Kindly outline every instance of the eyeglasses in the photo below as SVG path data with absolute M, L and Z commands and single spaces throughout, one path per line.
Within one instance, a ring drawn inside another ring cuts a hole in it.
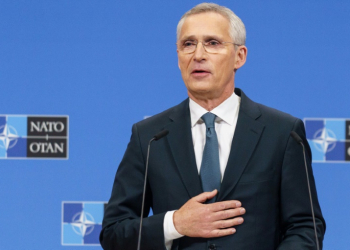
M 198 43 L 202 43 L 202 44 L 204 48 L 207 53 L 216 54 L 221 52 L 225 49 L 225 45 L 228 44 L 232 44 L 237 46 L 241 46 L 240 44 L 236 44 L 232 42 L 221 42 L 216 40 L 212 40 L 205 42 L 201 41 L 189 40 L 185 40 L 187 41 L 176 43 L 178 47 L 178 48 L 182 53 L 189 54 L 194 53 L 197 47 Z

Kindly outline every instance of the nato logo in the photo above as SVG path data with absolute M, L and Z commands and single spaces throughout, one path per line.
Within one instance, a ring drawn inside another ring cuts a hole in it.
M 305 118 L 304 120 L 307 138 L 311 148 L 312 154 L 313 162 L 321 162 L 350 163 L 350 119 L 342 119 L 320 118 Z
M 61 158 L 68 159 L 68 116 L 37 116 L 15 115 L 0 115 L 0 159 L 8 159 L 47 158 L 51 159 L 56 158 Z
M 99 240 L 99 235 L 101 231 L 102 227 L 102 223 L 106 202 L 62 202 L 62 240 L 61 238 L 62 245 L 79 246 L 93 246 L 100 245 Z

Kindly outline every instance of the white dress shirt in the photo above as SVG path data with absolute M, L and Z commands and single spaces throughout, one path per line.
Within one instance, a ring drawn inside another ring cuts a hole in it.
M 232 95 L 217 107 L 210 112 L 216 115 L 215 124 L 215 129 L 217 134 L 219 149 L 219 156 L 221 176 L 221 181 L 225 171 L 229 156 L 233 137 L 237 122 L 240 103 L 240 97 L 233 93 Z M 194 150 L 197 168 L 199 174 L 202 160 L 202 157 L 206 139 L 206 127 L 204 121 L 200 118 L 208 111 L 191 99 L 190 98 L 189 103 L 191 122 L 191 127 Z M 168 211 L 165 216 L 163 225 L 164 231 L 165 245 L 168 250 L 170 250 L 172 245 L 173 240 L 181 237 L 184 235 L 179 234 L 175 228 L 173 221 L 173 213 L 176 211 Z

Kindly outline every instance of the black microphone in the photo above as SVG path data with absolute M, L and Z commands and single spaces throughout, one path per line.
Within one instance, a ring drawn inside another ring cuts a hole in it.
M 303 142 L 299 135 L 294 131 L 291 131 L 290 134 L 296 141 L 297 142 L 302 145 L 304 144 L 301 142 Z
M 163 130 L 157 134 L 149 141 L 148 145 L 147 156 L 146 165 L 144 182 L 143 193 L 142 203 L 141 212 L 140 224 L 139 231 L 138 242 L 137 246 L 137 250 L 140 250 L 141 236 L 142 226 L 144 210 L 145 197 L 146 189 L 147 178 L 148 168 L 149 157 L 150 149 L 151 142 L 155 140 L 156 141 L 166 136 L 169 132 L 168 130 Z
M 317 246 L 317 250 L 319 250 L 319 243 L 317 233 L 315 218 L 313 206 L 312 199 L 310 184 L 307 168 L 306 158 L 305 151 L 305 147 L 303 143 L 303 141 L 300 137 L 295 131 L 291 131 L 290 134 L 295 140 L 297 143 L 301 145 L 303 149 L 304 161 L 306 173 L 308 188 L 310 202 L 312 215 L 314 227 L 316 244 Z
M 162 131 L 155 135 L 152 139 L 156 140 L 156 141 L 162 138 L 167 135 L 168 135 L 169 131 L 167 130 L 162 130 Z

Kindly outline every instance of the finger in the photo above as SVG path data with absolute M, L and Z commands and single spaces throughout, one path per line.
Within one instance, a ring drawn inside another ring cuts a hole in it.
M 217 193 L 217 190 L 216 189 L 211 192 L 204 192 L 200 194 L 199 195 L 194 197 L 194 200 L 198 202 L 202 203 L 209 199 L 213 198 Z
M 236 231 L 236 229 L 234 228 L 227 228 L 225 229 L 221 229 L 213 230 L 207 238 L 220 237 L 221 237 L 234 234 Z
M 230 218 L 236 217 L 245 214 L 246 211 L 245 208 L 239 207 L 240 208 L 229 209 L 221 211 L 219 211 L 215 212 L 214 217 L 215 220 L 224 220 Z
M 244 221 L 245 220 L 241 217 L 237 217 L 237 218 L 230 219 L 228 220 L 224 220 L 218 221 L 214 223 L 214 227 L 218 229 L 224 229 L 231 228 L 238 225 L 242 224 Z
M 242 206 L 241 202 L 237 200 L 231 200 L 227 201 L 217 202 L 209 205 L 212 205 L 212 211 L 216 212 L 217 211 L 221 211 L 223 210 L 237 208 Z

